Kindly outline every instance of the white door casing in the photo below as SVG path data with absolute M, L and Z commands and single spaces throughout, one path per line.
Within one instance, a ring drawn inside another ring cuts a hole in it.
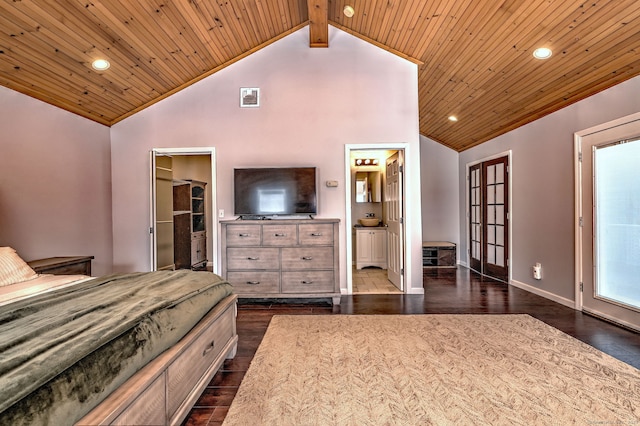
M 157 246 L 157 240 L 158 236 L 156 231 L 157 211 L 156 205 L 158 201 L 156 182 L 156 157 L 163 156 L 178 156 L 201 155 L 210 156 L 211 172 L 211 185 L 207 185 L 207 194 L 205 198 L 211 213 L 206 217 L 207 239 L 213 242 L 211 249 L 211 253 L 212 269 L 214 273 L 219 273 L 218 244 L 218 220 L 216 198 L 216 157 L 215 148 L 211 147 L 194 147 L 190 148 L 155 148 L 150 151 L 150 203 L 149 207 L 150 227 L 150 242 L 151 260 L 150 271 L 158 270 L 157 263 L 158 259 Z
M 402 208 L 405 215 L 403 222 L 403 240 L 402 253 L 404 257 L 400 262 L 404 267 L 402 279 L 404 292 L 414 294 L 425 294 L 422 285 L 422 274 L 412 270 L 417 261 L 421 271 L 421 238 L 417 238 L 415 230 L 407 232 L 406 223 L 413 223 L 419 226 L 419 216 L 414 215 L 416 205 L 420 203 L 419 195 L 415 191 L 411 182 L 406 181 L 400 191 L 400 195 L 402 202 Z M 355 192 L 351 180 L 351 157 L 352 151 L 363 151 L 367 150 L 378 151 L 400 151 L 403 155 L 403 159 L 412 158 L 410 143 L 374 143 L 372 144 L 345 144 L 345 218 L 346 242 L 345 247 L 346 265 L 346 288 L 342 288 L 344 294 L 353 294 L 353 276 L 352 271 L 354 238 L 352 238 L 352 231 L 353 225 L 351 215 L 351 209 L 352 197 Z M 420 259 L 412 259 L 412 248 L 416 243 L 419 247 Z M 408 176 L 415 172 L 413 163 L 409 166 L 405 163 L 404 176 Z M 420 286 L 411 287 L 413 281 L 419 282 Z M 419 183 L 419 178 L 414 181 Z M 413 197 L 407 194 L 415 194 Z
M 633 329 L 640 330 L 640 312 L 597 295 L 597 274 L 598 262 L 597 258 L 598 244 L 596 232 L 596 223 L 598 219 L 596 212 L 598 201 L 594 195 L 597 170 L 594 164 L 595 151 L 615 143 L 640 136 L 640 113 L 575 133 L 576 202 L 576 257 L 575 261 L 576 281 L 576 309 L 622 324 Z

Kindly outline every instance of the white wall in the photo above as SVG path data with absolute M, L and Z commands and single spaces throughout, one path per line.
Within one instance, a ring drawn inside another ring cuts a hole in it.
M 630 80 L 481 145 L 463 152 L 459 155 L 460 223 L 461 246 L 466 250 L 465 173 L 467 163 L 512 149 L 512 228 L 513 256 L 511 260 L 513 283 L 573 307 L 574 292 L 574 133 L 578 131 L 640 111 L 640 76 Z M 531 266 L 539 261 L 543 268 L 543 279 L 539 281 L 532 279 Z
M 345 259 L 345 182 L 344 145 L 363 143 L 410 143 L 414 154 L 408 161 L 412 182 L 420 182 L 417 82 L 417 66 L 330 26 L 330 45 L 329 49 L 309 48 L 308 27 L 298 31 L 202 81 L 134 115 L 112 127 L 113 214 L 114 234 L 114 267 L 116 271 L 149 270 L 149 149 L 157 148 L 213 146 L 217 150 L 217 208 L 233 213 L 233 168 L 250 166 L 317 166 L 319 174 L 319 217 L 336 217 L 342 219 L 340 259 Z M 411 253 L 411 267 L 421 289 L 421 216 L 419 204 L 410 214 L 409 232 L 415 237 Z M 259 87 L 261 91 L 260 108 L 239 108 L 239 87 Z M 346 289 L 346 265 L 341 264 L 341 286 Z M 327 188 L 323 183 L 330 179 L 339 181 L 339 188 Z M 419 200 L 419 185 L 412 185 L 412 196 Z
M 66 255 L 94 255 L 92 274 L 99 275 L 110 273 L 112 264 L 112 238 L 109 128 L 6 88 L 0 87 L 0 187 L 0 245 L 13 246 L 25 260 Z
M 423 241 L 447 241 L 455 243 L 459 248 L 460 236 L 460 230 L 458 214 L 460 209 L 458 174 L 458 153 L 451 149 L 428 138 L 421 136 L 421 167 L 422 219 Z M 459 249 L 456 257 L 461 258 Z

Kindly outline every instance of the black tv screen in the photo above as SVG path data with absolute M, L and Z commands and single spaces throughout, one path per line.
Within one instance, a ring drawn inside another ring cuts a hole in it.
M 234 168 L 234 214 L 240 216 L 267 216 L 290 215 L 312 215 L 317 213 L 316 171 L 315 167 L 288 167 L 283 168 Z

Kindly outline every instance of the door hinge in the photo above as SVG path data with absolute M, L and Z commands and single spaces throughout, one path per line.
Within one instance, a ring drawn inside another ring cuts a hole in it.
M 583 292 L 583 282 L 580 282 L 579 286 L 580 292 Z
M 400 173 L 404 173 L 404 165 L 400 165 L 399 167 L 399 171 Z
M 506 173 L 509 173 L 510 167 L 511 166 L 506 166 Z
M 579 220 L 579 227 L 583 227 L 584 225 L 583 217 L 580 217 Z
M 582 152 L 579 152 L 578 155 L 578 161 L 581 162 L 583 161 L 583 157 Z
M 400 219 L 399 217 L 399 222 L 400 224 L 404 224 L 404 219 L 402 216 Z
M 400 275 L 403 276 L 404 276 L 404 268 L 401 268 L 400 271 Z
M 149 233 L 152 234 L 153 234 L 153 227 L 150 227 L 149 229 Z

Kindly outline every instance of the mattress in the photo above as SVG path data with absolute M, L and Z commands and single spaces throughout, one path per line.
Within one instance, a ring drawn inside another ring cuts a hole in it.
M 75 285 L 83 281 L 91 279 L 91 277 L 84 275 L 62 275 L 38 274 L 36 278 L 26 281 L 4 286 L 0 286 L 0 306 L 31 297 L 35 295 L 42 294 L 68 286 Z
M 220 301 L 232 293 L 232 287 L 220 277 L 209 272 L 177 271 L 159 271 L 155 272 L 115 275 L 92 279 L 73 286 L 55 290 L 0 307 L 0 424 L 50 424 L 54 425 L 73 424 L 143 366 L 180 340 L 205 315 Z

